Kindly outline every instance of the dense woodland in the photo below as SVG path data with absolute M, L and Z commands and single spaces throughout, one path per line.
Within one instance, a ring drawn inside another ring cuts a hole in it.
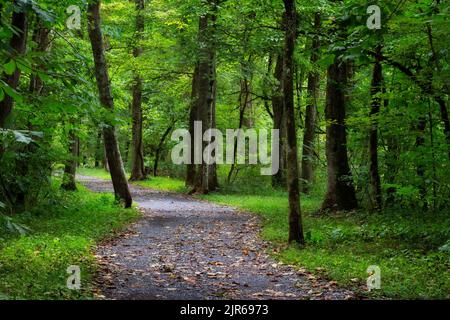
M 394 297 L 448 297 L 450 286 L 448 279 L 450 243 L 450 126 L 448 108 L 450 70 L 449 57 L 449 2 L 436 0 L 361 1 L 245 0 L 96 0 L 1 0 L 0 11 L 0 214 L 5 228 L 0 234 L 0 275 L 3 261 L 8 261 L 8 244 L 21 234 L 31 237 L 43 218 L 48 225 L 54 216 L 41 217 L 48 209 L 85 203 L 82 197 L 92 197 L 75 181 L 76 174 L 111 176 L 117 201 L 127 209 L 133 205 L 127 181 L 156 187 L 163 179 L 167 189 L 186 192 L 205 199 L 238 206 L 264 216 L 263 238 L 273 242 L 280 260 L 313 269 L 327 269 L 327 275 L 351 286 L 370 264 L 384 264 L 388 276 L 402 280 L 410 274 L 415 280 L 409 284 L 393 285 L 382 293 Z M 175 129 L 187 129 L 193 134 L 195 121 L 201 121 L 204 129 L 280 129 L 280 171 L 274 176 L 260 176 L 260 165 L 241 164 L 223 165 L 174 165 L 170 153 L 177 142 L 170 139 Z M 380 27 L 370 28 L 379 21 L 367 7 L 374 4 L 381 8 Z M 16 297 L 13 285 L 0 282 L 0 292 Z M 69 194 L 81 188 L 76 200 Z M 26 289 L 16 295 L 28 296 Z M 376 256 L 374 263 L 364 263 Z M 110 204 L 113 210 L 124 210 Z

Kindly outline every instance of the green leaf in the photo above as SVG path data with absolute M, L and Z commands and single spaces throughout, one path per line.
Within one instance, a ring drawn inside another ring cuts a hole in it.
M 8 75 L 12 75 L 16 69 L 16 64 L 14 60 L 11 60 L 3 66 L 4 68 L 5 73 Z
M 15 100 L 15 101 L 20 102 L 23 100 L 22 96 L 19 94 L 9 86 L 7 85 L 6 84 L 3 88 L 6 93 L 7 94 Z

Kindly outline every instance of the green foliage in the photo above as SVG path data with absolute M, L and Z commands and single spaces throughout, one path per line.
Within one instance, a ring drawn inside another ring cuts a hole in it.
M 3 239 L 0 245 L 0 296 L 7 299 L 93 299 L 92 278 L 96 269 L 96 263 L 92 249 L 98 241 L 113 236 L 114 232 L 119 231 L 127 224 L 139 217 L 138 211 L 121 209 L 115 205 L 113 196 L 102 194 L 93 194 L 80 187 L 80 191 L 76 193 L 66 193 L 61 191 L 54 186 L 52 199 L 45 199 L 28 212 L 8 218 L 7 222 L 19 226 L 26 226 L 28 230 L 26 234 L 11 233 L 5 224 L 0 224 L 0 238 Z M 66 283 L 69 275 L 65 270 L 72 265 L 78 265 L 81 269 L 82 286 L 80 291 L 74 291 L 67 289 Z

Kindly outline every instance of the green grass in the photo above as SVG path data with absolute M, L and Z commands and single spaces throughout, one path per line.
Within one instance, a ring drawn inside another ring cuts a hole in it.
M 114 196 L 105 194 L 94 194 L 81 187 L 79 191 L 74 193 L 62 192 L 55 188 L 51 199 L 45 200 L 30 212 L 23 213 L 12 217 L 11 223 L 27 226 L 30 230 L 26 235 L 13 234 L 1 224 L 0 231 L 0 299 L 93 299 L 91 280 L 96 268 L 93 247 L 100 241 L 110 237 L 140 216 L 136 209 L 126 210 L 118 207 L 114 202 Z M 82 286 L 80 292 L 67 289 L 66 283 L 69 275 L 66 270 L 70 265 L 78 265 L 81 269 Z
M 77 170 L 77 174 L 82 175 L 94 177 L 106 180 L 110 180 L 111 176 L 110 177 L 110 173 L 103 169 L 95 168 L 78 168 Z
M 133 182 L 133 184 L 158 190 L 172 192 L 186 192 L 187 190 L 184 181 L 167 177 L 162 176 L 160 177 L 151 177 L 149 180 Z M 110 174 L 103 169 L 93 168 L 79 168 L 77 174 L 84 175 L 94 177 L 107 180 L 110 180 Z M 129 176 L 128 172 L 126 176 Z
M 263 224 L 262 237 L 272 243 L 274 256 L 283 262 L 306 268 L 310 271 L 318 273 L 343 285 L 365 292 L 365 283 L 368 276 L 366 269 L 372 265 L 378 265 L 381 269 L 381 290 L 372 292 L 369 296 L 380 297 L 414 299 L 450 298 L 450 252 L 450 211 L 428 213 L 403 210 L 394 210 L 378 213 L 356 212 L 329 216 L 325 215 L 319 216 L 313 214 L 320 206 L 323 190 L 315 190 L 312 197 L 302 195 L 301 200 L 307 244 L 305 249 L 286 245 L 288 234 L 288 208 L 287 195 L 284 191 L 274 190 L 267 184 L 262 186 L 254 185 L 250 186 L 244 182 L 239 182 L 231 186 L 224 187 L 220 192 L 200 197 L 203 199 L 260 214 Z M 174 179 L 164 178 L 164 183 L 155 178 L 138 184 L 151 188 L 169 191 L 183 191 L 184 181 Z
M 167 177 L 151 177 L 150 180 L 140 181 L 134 182 L 132 183 L 140 186 L 168 192 L 179 192 L 183 193 L 188 191 L 188 189 L 185 185 L 184 181 Z

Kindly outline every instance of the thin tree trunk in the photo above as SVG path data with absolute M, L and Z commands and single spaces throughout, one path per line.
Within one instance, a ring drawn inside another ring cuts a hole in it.
M 318 36 L 315 36 L 312 42 L 312 46 L 311 63 L 314 69 L 308 76 L 308 103 L 306 107 L 305 126 L 305 130 L 303 142 L 302 169 L 302 189 L 301 187 L 303 193 L 308 194 L 314 179 L 314 165 L 313 158 L 315 154 L 315 136 L 318 107 L 317 105 L 318 101 L 320 75 L 317 70 L 315 70 L 317 62 L 319 58 L 318 51 L 320 48 L 320 40 Z M 321 19 L 320 14 L 316 12 L 314 25 L 316 31 L 320 31 Z
M 88 5 L 88 23 L 89 35 L 91 42 L 95 65 L 95 74 L 97 81 L 100 101 L 102 106 L 114 113 L 114 104 L 112 96 L 106 61 L 105 59 L 103 42 L 100 19 L 100 1 L 96 1 Z M 132 199 L 125 174 L 122 160 L 119 149 L 114 125 L 110 124 L 103 129 L 104 141 L 110 171 L 116 198 L 122 200 L 126 208 L 132 207 Z
M 134 70 L 134 80 L 132 92 L 133 93 L 132 110 L 132 156 L 131 175 L 130 180 L 135 181 L 143 180 L 146 178 L 143 151 L 143 125 L 142 102 L 142 78 L 138 70 Z M 136 39 L 137 43 L 132 55 L 137 59 L 142 53 L 142 48 L 140 42 L 145 28 L 143 12 L 144 8 L 144 0 L 135 0 L 137 13 L 136 22 Z
M 349 82 L 349 64 L 336 57 L 334 62 L 328 69 L 327 98 L 325 115 L 327 123 L 326 138 L 327 136 L 326 149 L 328 178 L 327 191 L 321 210 L 352 210 L 357 208 L 357 203 L 356 194 L 348 160 L 347 147 L 347 136 L 345 120 L 346 118 L 346 102 L 347 98 L 345 93 Z
M 398 169 L 398 163 L 400 155 L 400 148 L 398 143 L 397 136 L 389 135 L 386 140 L 387 152 L 385 161 L 386 167 L 385 181 L 389 184 L 394 184 Z M 389 206 L 395 204 L 395 198 L 396 188 L 392 186 L 386 189 L 386 195 L 385 206 Z M 383 102 L 384 108 L 386 111 L 389 107 L 389 100 L 385 97 L 384 98 Z M 386 96 L 387 90 L 385 85 L 382 88 L 384 95 Z
M 198 88 L 199 82 L 199 67 L 196 63 L 192 80 L 191 103 L 190 107 L 189 122 L 189 129 L 190 135 L 193 139 L 194 135 L 195 125 L 195 121 L 199 121 L 198 114 L 198 96 L 199 92 Z M 191 143 L 190 156 L 191 163 L 187 165 L 186 178 L 186 186 L 190 187 L 194 187 L 196 175 L 197 174 L 196 165 L 194 162 L 194 156 L 195 148 L 194 143 Z
M 155 161 L 154 163 L 153 174 L 155 177 L 158 176 L 158 166 L 160 157 L 163 150 L 164 144 L 169 134 L 170 134 L 174 127 L 174 124 L 173 124 L 169 126 L 163 134 L 158 145 L 157 149 L 155 153 Z
M 77 160 L 79 149 L 79 140 L 75 133 L 73 129 L 70 129 L 69 134 L 69 152 L 70 158 L 66 162 L 64 171 L 63 182 L 61 188 L 68 191 L 77 191 L 75 176 L 76 176 Z
M 273 116 L 273 126 L 275 130 L 279 130 L 280 141 L 279 152 L 280 156 L 279 163 L 280 161 L 280 166 L 279 170 L 276 174 L 272 176 L 272 187 L 281 187 L 286 188 L 287 183 L 286 180 L 286 135 L 286 131 L 284 117 L 283 97 L 281 93 L 282 93 L 283 89 L 283 55 L 279 54 L 277 58 L 274 77 L 278 80 L 279 84 L 278 88 L 277 93 L 273 94 L 271 98 L 272 102 Z
M 381 61 L 379 55 L 381 52 L 381 44 L 376 49 L 378 54 L 375 63 L 373 73 L 371 89 L 371 97 L 372 97 L 370 117 L 371 124 L 369 142 L 370 168 L 370 175 L 371 187 L 372 201 L 374 204 L 376 209 L 380 210 L 382 207 L 382 200 L 381 181 L 379 173 L 378 156 L 378 120 L 382 99 L 381 97 L 383 81 L 383 73 Z
M 24 10 L 19 12 L 13 11 L 12 18 L 11 27 L 16 30 L 13 35 L 10 41 L 10 46 L 12 51 L 11 54 L 12 59 L 15 59 L 19 56 L 24 54 L 26 50 L 27 39 L 28 29 L 28 21 L 27 14 Z M 5 127 L 7 117 L 9 116 L 12 110 L 14 102 L 12 97 L 5 94 L 4 99 L 0 103 L 0 127 L 3 128 Z M 12 75 L 5 75 L 2 80 L 11 88 L 14 90 L 16 89 L 19 83 L 21 73 L 20 69 L 16 67 L 16 68 Z M 13 4 L 14 6 L 18 5 L 19 0 L 14 0 Z
M 99 130 L 97 136 L 96 148 L 94 158 L 95 160 L 94 164 L 95 168 L 99 168 L 102 161 L 103 156 L 102 140 L 101 142 L 102 136 L 101 130 Z
M 244 126 L 248 128 L 248 126 L 253 126 L 253 119 L 246 117 L 247 109 L 249 107 L 251 108 L 252 105 L 250 97 L 251 93 L 249 89 L 250 82 L 246 79 L 241 79 L 241 89 L 239 97 L 239 120 L 238 129 L 242 129 Z M 238 143 L 237 138 L 234 142 L 233 155 L 234 162 L 231 165 L 230 170 L 228 174 L 227 183 L 230 184 L 233 177 L 233 173 L 234 173 L 237 166 L 237 151 Z M 237 170 L 235 175 L 237 175 Z
M 286 31 L 285 38 L 284 59 L 283 94 L 286 126 L 287 146 L 287 181 L 289 197 L 289 242 L 296 242 L 303 245 L 304 240 L 300 203 L 297 140 L 295 120 L 294 97 L 294 56 L 297 28 L 297 16 L 295 0 L 284 0 L 286 19 Z

